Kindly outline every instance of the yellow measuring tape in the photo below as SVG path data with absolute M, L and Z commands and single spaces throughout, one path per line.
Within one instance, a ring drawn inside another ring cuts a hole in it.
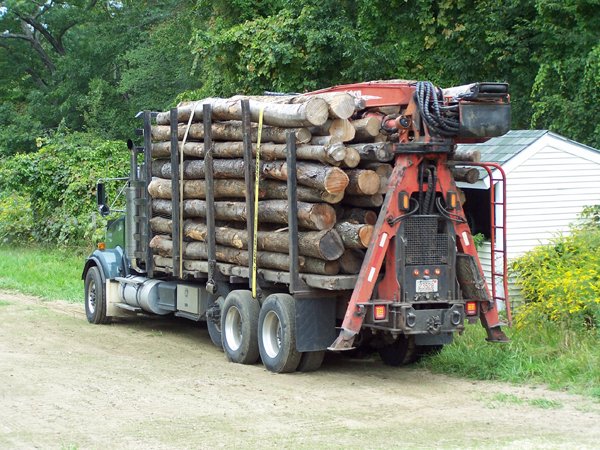
M 259 191 L 260 169 L 260 150 L 263 122 L 264 106 L 259 109 L 258 131 L 257 135 L 256 154 L 255 177 L 254 204 L 254 216 L 253 239 L 252 286 L 252 295 L 255 299 L 257 296 L 257 264 L 258 242 L 258 221 Z

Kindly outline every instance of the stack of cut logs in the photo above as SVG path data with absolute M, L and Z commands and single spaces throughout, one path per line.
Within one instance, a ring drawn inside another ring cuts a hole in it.
M 212 122 L 215 230 L 217 261 L 242 266 L 249 265 L 246 193 L 241 99 L 249 99 L 252 144 L 255 157 L 260 110 L 263 116 L 260 151 L 260 174 L 258 212 L 258 244 L 257 267 L 288 272 L 290 268 L 288 222 L 286 143 L 287 131 L 295 131 L 297 145 L 297 204 L 299 235 L 299 272 L 325 275 L 358 274 L 368 246 L 392 169 L 392 155 L 386 135 L 381 134 L 381 120 L 376 114 L 358 117 L 358 112 L 365 110 L 362 100 L 346 93 L 313 95 L 215 98 L 178 104 L 178 128 L 179 152 L 183 151 L 184 161 L 181 173 L 183 188 L 183 245 L 181 250 L 185 268 L 188 261 L 206 261 L 208 257 L 206 217 L 203 104 L 212 105 Z M 159 113 L 152 129 L 152 180 L 148 188 L 152 199 L 153 216 L 150 220 L 153 236 L 151 243 L 157 267 L 172 267 L 172 214 L 179 214 L 178 205 L 173 206 L 171 199 L 172 185 L 170 112 Z

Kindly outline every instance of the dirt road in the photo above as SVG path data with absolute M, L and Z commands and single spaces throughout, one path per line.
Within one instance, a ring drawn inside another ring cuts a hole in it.
M 244 366 L 226 362 L 223 353 L 211 345 L 206 328 L 183 320 L 145 319 L 124 321 L 105 326 L 93 326 L 86 323 L 82 305 L 54 302 L 44 303 L 29 297 L 0 292 L 0 448 L 212 448 L 216 447 L 273 448 L 448 448 L 598 448 L 600 444 L 600 404 L 589 399 L 530 387 L 517 387 L 499 383 L 475 382 L 435 375 L 419 369 L 384 367 L 378 359 L 362 360 L 329 357 L 320 371 L 310 374 L 274 375 L 260 365 Z

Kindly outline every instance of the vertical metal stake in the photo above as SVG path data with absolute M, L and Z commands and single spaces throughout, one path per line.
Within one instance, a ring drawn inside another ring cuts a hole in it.
M 152 178 L 152 163 L 151 148 L 152 144 L 151 137 L 151 111 L 144 111 L 143 117 L 144 121 L 143 131 L 144 143 L 144 170 L 141 176 L 144 181 L 144 191 L 142 195 L 145 200 L 145 217 L 140 233 L 142 241 L 142 245 L 145 251 L 145 264 L 148 277 L 153 277 L 154 267 L 153 252 L 149 245 L 152 238 L 152 233 L 150 225 L 150 220 L 152 216 L 152 199 L 148 191 L 148 186 Z M 138 179 L 138 174 L 136 173 L 131 175 Z M 136 167 L 131 169 L 137 171 L 137 163 Z
M 208 278 L 207 287 L 209 291 L 213 290 L 215 286 L 216 258 L 215 217 L 214 202 L 214 176 L 213 153 L 212 128 L 212 106 L 209 104 L 203 104 L 204 142 L 204 159 L 205 171 L 206 193 L 206 212 L 208 247 Z
M 181 207 L 180 203 L 183 199 L 180 198 L 179 182 L 180 182 L 179 176 L 178 133 L 178 112 L 177 108 L 171 108 L 170 113 L 171 147 L 171 171 L 172 177 L 171 182 L 172 210 L 171 214 L 172 218 L 172 247 L 173 277 L 181 277 L 180 268 L 181 249 L 179 244 L 180 240 L 179 232 L 180 216 L 179 212 Z
M 297 181 L 296 146 L 296 134 L 293 132 L 287 132 L 287 153 L 286 157 L 288 178 L 287 179 L 288 215 L 289 248 L 290 262 L 290 283 L 289 290 L 292 294 L 300 291 L 303 285 L 299 275 L 299 258 L 298 235 L 297 198 Z
M 251 133 L 251 120 L 249 102 L 248 100 L 241 100 L 242 114 L 243 137 L 244 159 L 244 173 L 246 196 L 246 214 L 247 220 L 248 248 L 248 259 L 249 277 L 248 281 L 250 290 L 252 287 L 252 280 L 251 275 L 253 272 L 253 248 L 252 243 L 254 240 L 254 211 L 253 207 L 254 203 L 253 174 L 254 163 Z

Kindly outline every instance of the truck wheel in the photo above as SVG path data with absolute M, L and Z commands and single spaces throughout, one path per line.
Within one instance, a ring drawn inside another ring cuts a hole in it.
M 416 355 L 416 346 L 413 336 L 400 335 L 393 344 L 388 344 L 378 350 L 380 356 L 384 364 L 397 367 L 398 366 L 409 364 L 414 362 Z
M 296 350 L 295 309 L 295 300 L 288 294 L 272 294 L 265 299 L 260 312 L 258 332 L 259 336 L 259 349 L 262 362 L 269 371 L 279 373 L 294 372 L 298 366 L 302 355 Z
M 325 351 L 317 351 L 313 352 L 302 352 L 301 357 L 297 370 L 301 372 L 312 372 L 318 370 L 321 366 L 325 355 Z
M 218 348 L 222 350 L 223 349 L 221 327 L 221 320 L 224 303 L 223 297 L 219 297 L 210 307 L 207 312 L 207 327 L 210 338 L 213 344 Z
M 420 358 L 426 356 L 432 356 L 438 354 L 442 351 L 443 347 L 443 345 L 435 345 L 427 346 L 420 345 L 416 346 L 417 357 Z
M 86 274 L 84 283 L 85 303 L 85 309 L 88 322 L 95 324 L 106 324 L 111 320 L 106 315 L 106 302 L 105 289 L 99 269 L 95 266 L 91 266 Z
M 260 306 L 257 300 L 253 298 L 250 291 L 241 290 L 237 290 L 229 293 L 224 302 L 221 314 L 221 326 L 222 346 L 227 357 L 230 361 L 243 364 L 253 364 L 257 362 L 259 355 L 257 340 L 257 326 Z

